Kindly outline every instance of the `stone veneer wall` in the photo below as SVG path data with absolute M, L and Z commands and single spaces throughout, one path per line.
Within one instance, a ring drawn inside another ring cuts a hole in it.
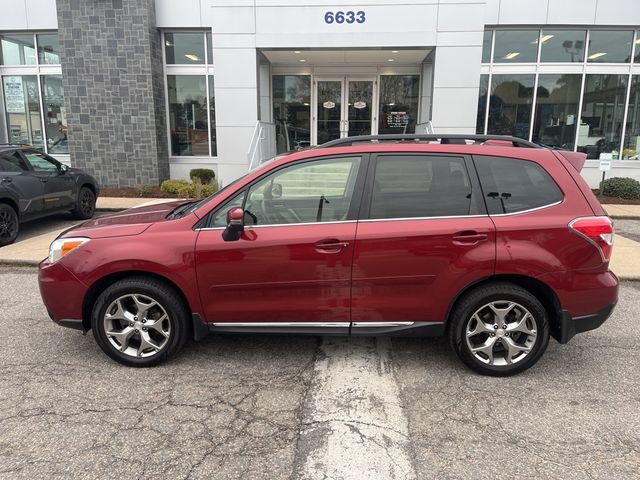
M 69 129 L 69 143 L 72 166 L 82 168 L 94 175 L 101 186 L 128 187 L 139 185 L 157 185 L 169 176 L 169 169 L 162 64 L 161 36 L 155 25 L 155 0 L 57 0 L 57 7 L 62 69 Z

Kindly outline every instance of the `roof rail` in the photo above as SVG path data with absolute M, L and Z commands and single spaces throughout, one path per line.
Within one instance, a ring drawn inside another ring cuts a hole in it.
M 544 148 L 539 145 L 517 137 L 500 135 L 454 134 L 383 134 L 381 135 L 354 136 L 333 140 L 318 146 L 320 148 L 343 146 L 347 146 L 359 143 L 370 142 L 377 143 L 387 141 L 440 141 L 441 144 L 465 144 L 469 139 L 476 144 L 492 140 L 511 142 L 514 147 L 535 148 Z

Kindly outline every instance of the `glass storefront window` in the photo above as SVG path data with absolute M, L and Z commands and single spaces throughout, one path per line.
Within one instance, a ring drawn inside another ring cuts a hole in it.
M 206 33 L 207 50 L 208 60 L 208 64 L 213 64 L 213 47 L 212 38 L 212 34 L 210 31 Z
M 632 75 L 630 95 L 629 99 L 625 137 L 623 147 L 622 158 L 640 160 L 640 75 Z
M 637 30 L 634 44 L 635 48 L 635 52 L 634 61 L 636 63 L 640 63 L 640 31 L 638 31 Z
M 420 75 L 384 75 L 380 77 L 380 105 L 378 127 L 378 134 L 391 134 L 414 133 L 415 130 L 418 111 Z
M 526 74 L 501 74 L 492 76 L 487 134 L 496 134 L 510 135 L 522 138 L 528 138 L 531 119 L 532 101 L 535 76 Z
M 587 61 L 590 63 L 629 63 L 631 55 L 631 48 L 633 36 L 633 32 L 612 30 L 608 31 L 600 30 L 590 30 L 589 43 Z
M 532 140 L 538 143 L 573 150 L 574 147 L 578 108 L 582 76 L 578 74 L 540 74 L 538 80 L 534 124 Z
M 588 159 L 598 159 L 600 153 L 614 153 L 614 159 L 619 158 L 619 153 L 625 105 L 627 80 L 628 75 L 603 74 L 587 74 L 585 80 L 584 94 L 580 122 L 578 129 L 578 151 L 586 153 Z
M 5 65 L 35 65 L 37 62 L 34 41 L 34 36 L 31 34 L 5 34 L 0 36 L 0 64 Z
M 171 149 L 171 154 L 175 156 L 209 156 L 209 130 L 207 117 L 206 82 L 204 75 L 167 75 L 167 82 L 169 105 L 169 114 Z
M 309 75 L 274 75 L 272 79 L 273 91 L 273 117 L 276 128 L 276 144 L 277 152 L 281 153 L 296 149 L 304 148 L 310 146 L 310 123 L 311 81 Z
M 539 30 L 524 30 L 520 31 L 512 30 L 495 30 L 494 53 L 493 63 L 512 63 L 533 62 L 537 62 L 537 51 Z
M 487 98 L 489 75 L 480 75 L 479 96 L 477 113 L 476 134 L 484 134 L 485 128 L 485 116 L 486 110 Z
M 58 34 L 38 34 L 37 36 L 38 56 L 40 64 L 60 64 L 60 51 L 58 38 Z
M 23 75 L 21 76 L 3 76 L 3 94 L 5 110 L 7 116 L 8 138 L 10 143 L 29 144 L 42 149 L 44 144 L 37 79 L 36 75 Z
M 540 40 L 541 46 L 540 62 L 564 62 L 579 63 L 584 61 L 586 30 L 548 30 L 544 29 Z
M 69 152 L 67 137 L 67 124 L 64 103 L 64 95 L 63 84 L 61 75 L 49 75 L 41 77 L 42 85 L 42 95 L 44 107 L 45 132 L 48 152 L 53 155 L 58 154 L 68 154 Z
M 214 78 L 211 74 L 209 77 L 209 93 L 210 125 L 211 156 L 217 156 L 217 147 L 216 124 L 215 107 Z
M 205 45 L 204 32 L 167 32 L 164 34 L 165 40 L 165 55 L 167 64 L 205 64 Z
M 489 30 L 485 30 L 483 35 L 482 58 L 482 63 L 489 63 L 491 59 L 491 45 L 492 41 L 493 31 Z

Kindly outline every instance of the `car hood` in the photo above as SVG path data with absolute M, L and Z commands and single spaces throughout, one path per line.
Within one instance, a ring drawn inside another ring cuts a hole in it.
M 75 236 L 82 236 L 90 238 L 102 238 L 118 236 L 125 236 L 136 235 L 142 233 L 154 223 L 162 221 L 166 221 L 167 214 L 180 205 L 187 203 L 185 200 L 174 200 L 156 204 L 143 206 L 129 209 L 110 215 L 104 216 L 89 220 L 66 231 L 61 235 L 66 237 Z

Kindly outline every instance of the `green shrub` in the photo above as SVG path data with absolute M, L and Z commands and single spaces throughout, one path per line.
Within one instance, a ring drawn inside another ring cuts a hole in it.
M 172 194 L 178 194 L 180 190 L 187 186 L 192 185 L 188 181 L 184 180 L 175 180 L 171 179 L 169 180 L 165 180 L 161 185 L 160 189 L 164 192 Z
M 640 182 L 634 179 L 625 177 L 612 177 L 604 181 L 602 185 L 602 194 L 607 196 L 623 198 L 624 199 L 640 199 Z
M 139 197 L 147 197 L 153 194 L 155 189 L 152 185 L 140 185 L 136 187 L 136 193 L 137 193 Z
M 199 168 L 197 169 L 192 169 L 190 172 L 190 176 L 191 180 L 195 182 L 198 178 L 202 184 L 208 184 L 212 182 L 215 178 L 215 172 L 210 169 Z
M 216 180 L 208 184 L 203 184 L 197 179 L 194 183 L 183 180 L 167 180 L 162 183 L 161 187 L 161 191 L 175 195 L 181 198 L 195 198 L 197 199 L 204 198 L 213 194 L 220 188 Z

